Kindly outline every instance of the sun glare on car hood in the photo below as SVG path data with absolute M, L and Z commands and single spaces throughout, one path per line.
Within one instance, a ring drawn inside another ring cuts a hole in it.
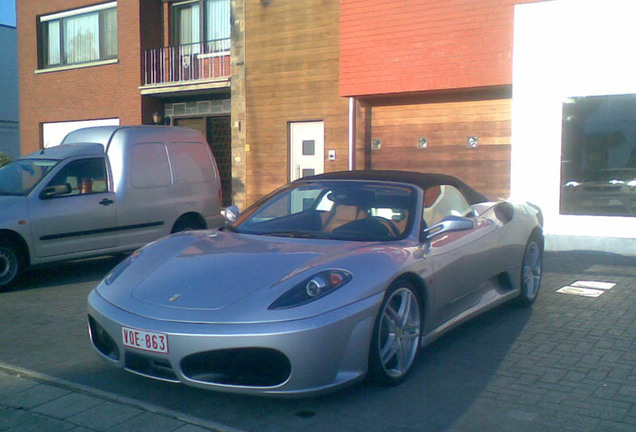
M 312 241 L 264 236 L 233 234 L 220 232 L 212 237 L 189 233 L 191 241 L 186 247 L 177 248 L 169 259 L 152 260 L 154 254 L 165 258 L 165 248 L 170 248 L 172 238 L 152 246 L 162 251 L 144 251 L 144 256 L 132 265 L 117 282 L 117 287 L 101 287 L 100 294 L 112 303 L 125 310 L 134 311 L 148 317 L 166 320 L 192 321 L 199 322 L 209 320 L 212 316 L 219 318 L 228 314 L 237 320 L 241 308 L 229 307 L 259 290 L 264 291 L 262 297 L 272 297 L 272 302 L 280 293 L 276 286 L 286 289 L 285 281 L 296 275 L 358 248 L 360 244 L 338 242 L 339 248 L 335 250 L 333 241 L 318 240 Z M 141 278 L 131 277 L 127 272 L 137 272 L 145 274 Z M 183 239 L 179 240 L 183 247 Z

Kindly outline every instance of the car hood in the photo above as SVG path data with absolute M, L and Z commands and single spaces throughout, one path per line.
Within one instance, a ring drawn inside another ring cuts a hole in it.
M 129 312 L 155 319 L 194 322 L 238 322 L 268 320 L 257 311 L 267 311 L 267 307 L 279 296 L 304 279 L 325 268 L 334 268 L 331 264 L 358 261 L 362 250 L 369 248 L 369 243 L 299 239 L 239 234 L 217 231 L 202 231 L 176 235 L 147 246 L 129 267 L 110 286 L 103 283 L 97 288 L 100 295 L 116 306 Z M 389 254 L 384 260 L 391 259 Z

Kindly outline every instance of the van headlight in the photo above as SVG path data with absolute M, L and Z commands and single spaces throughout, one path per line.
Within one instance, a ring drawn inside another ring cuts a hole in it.
M 291 308 L 309 303 L 330 293 L 348 283 L 352 278 L 352 274 L 344 270 L 334 270 L 324 270 L 304 280 L 286 292 L 273 302 L 269 307 L 270 310 Z

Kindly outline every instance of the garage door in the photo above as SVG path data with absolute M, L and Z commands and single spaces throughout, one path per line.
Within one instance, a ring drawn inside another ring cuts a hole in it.
M 457 176 L 478 190 L 488 195 L 506 198 L 509 194 L 510 173 L 511 100 L 507 98 L 468 100 L 452 100 L 447 99 L 435 102 L 372 107 L 370 166 L 374 169 L 392 169 L 444 173 Z

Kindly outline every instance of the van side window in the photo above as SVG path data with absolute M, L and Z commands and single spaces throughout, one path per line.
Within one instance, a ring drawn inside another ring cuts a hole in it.
M 199 183 L 214 180 L 215 174 L 212 168 L 210 154 L 203 143 L 187 143 L 173 143 L 168 147 L 169 151 L 170 161 L 173 171 L 175 183 L 182 184 Z
M 49 182 L 48 186 L 54 186 L 68 184 L 71 192 L 57 196 L 65 196 L 94 193 L 104 192 L 108 191 L 108 182 L 106 173 L 105 160 L 102 158 L 92 158 L 73 161 L 69 163 L 56 174 L 53 179 Z
M 136 188 L 149 188 L 170 185 L 172 180 L 165 145 L 162 143 L 144 143 L 134 145 L 132 149 L 132 186 Z

